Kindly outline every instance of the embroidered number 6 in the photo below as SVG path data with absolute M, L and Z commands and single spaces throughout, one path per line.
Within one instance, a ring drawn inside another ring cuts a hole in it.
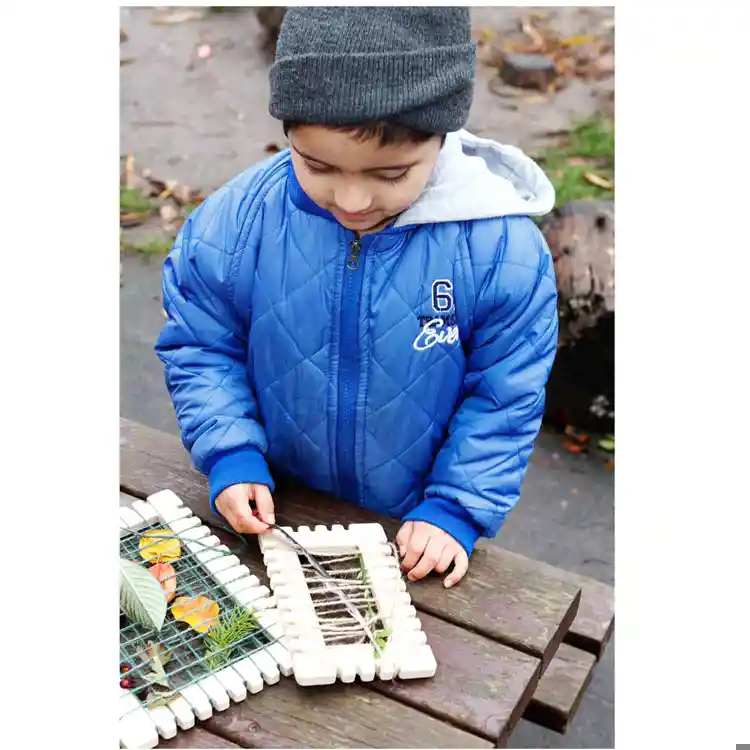
M 453 306 L 453 301 L 452 292 L 453 288 L 451 280 L 435 280 L 432 285 L 432 305 L 435 312 L 448 312 Z

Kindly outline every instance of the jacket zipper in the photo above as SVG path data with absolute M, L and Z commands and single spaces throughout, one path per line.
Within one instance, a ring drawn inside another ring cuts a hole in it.
M 346 264 L 340 315 L 338 396 L 337 441 L 338 492 L 343 498 L 353 503 L 358 498 L 355 459 L 355 433 L 357 396 L 360 370 L 359 353 L 359 319 L 363 278 L 361 255 L 363 244 L 361 238 L 355 237 L 349 244 L 349 253 Z

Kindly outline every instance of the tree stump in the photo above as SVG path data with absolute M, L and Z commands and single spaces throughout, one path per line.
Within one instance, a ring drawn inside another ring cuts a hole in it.
M 256 8 L 256 15 L 260 24 L 266 32 L 266 41 L 265 46 L 268 51 L 275 54 L 275 49 L 280 29 L 287 9 L 286 7 L 264 6 Z
M 569 423 L 581 428 L 609 432 L 614 429 L 614 202 L 582 200 L 572 202 L 556 210 L 543 220 L 540 226 L 547 240 L 554 262 L 558 288 L 560 327 L 558 356 L 548 384 L 547 414 L 553 421 Z
M 509 53 L 503 56 L 499 72 L 502 80 L 510 85 L 521 88 L 536 89 L 546 91 L 555 80 L 557 76 L 556 66 L 553 60 L 542 55 Z
M 614 201 L 601 201 L 581 200 L 571 202 L 549 214 L 541 223 L 540 227 L 550 248 L 555 267 L 560 305 L 561 331 L 560 344 L 564 345 L 580 337 L 583 330 L 597 325 L 602 316 L 614 313 Z

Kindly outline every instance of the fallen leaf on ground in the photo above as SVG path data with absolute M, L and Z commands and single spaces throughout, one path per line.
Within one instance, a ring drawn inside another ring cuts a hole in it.
M 594 77 L 603 78 L 610 76 L 614 73 L 615 67 L 615 59 L 614 54 L 612 52 L 598 55 L 593 62 L 591 67 Z
M 614 470 L 615 466 L 615 459 L 613 458 L 609 458 L 611 459 L 608 459 L 605 465 L 606 470 L 610 471 Z
M 587 445 L 590 439 L 588 434 L 579 431 L 575 429 L 572 425 L 567 425 L 564 432 L 566 438 L 580 445 Z
M 595 35 L 589 34 L 582 34 L 580 35 L 576 35 L 560 39 L 559 44 L 566 46 L 577 46 L 595 41 Z
M 124 171 L 124 183 L 125 187 L 130 188 L 135 188 L 136 186 L 134 180 L 134 172 L 133 168 L 134 162 L 134 158 L 133 154 L 127 154 L 126 157 Z
M 586 446 L 575 442 L 569 439 L 565 439 L 563 443 L 564 447 L 569 453 L 576 454 L 580 454 L 586 450 Z
M 592 184 L 607 190 L 614 190 L 614 183 L 606 179 L 595 174 L 590 172 L 586 172 L 583 176 L 585 180 Z
M 268 143 L 265 147 L 264 151 L 269 154 L 278 153 L 282 150 L 277 144 L 273 143 Z
M 615 452 L 615 438 L 611 435 L 607 435 L 598 442 L 598 447 L 602 450 L 609 452 Z
M 163 221 L 168 224 L 174 221 L 179 215 L 178 210 L 172 205 L 167 203 L 162 205 L 159 210 L 160 216 Z
M 120 213 L 120 227 L 131 227 L 143 224 L 150 216 L 150 212 L 142 212 L 134 213 Z
M 219 610 L 218 603 L 204 596 L 197 597 L 180 597 L 175 600 L 170 610 L 176 620 L 187 623 L 195 630 L 204 634 L 217 625 Z
M 192 10 L 173 13 L 152 19 L 151 23 L 155 25 L 176 24 L 194 20 L 199 20 L 203 19 L 205 15 L 205 11 L 198 11 Z

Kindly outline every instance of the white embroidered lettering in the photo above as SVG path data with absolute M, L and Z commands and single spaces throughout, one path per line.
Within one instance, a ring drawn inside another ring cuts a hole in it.
M 459 338 L 459 330 L 457 325 L 445 326 L 444 321 L 440 318 L 435 318 L 425 323 L 420 333 L 415 339 L 413 343 L 413 348 L 417 351 L 423 351 L 432 347 L 437 344 L 454 344 L 458 342 Z

